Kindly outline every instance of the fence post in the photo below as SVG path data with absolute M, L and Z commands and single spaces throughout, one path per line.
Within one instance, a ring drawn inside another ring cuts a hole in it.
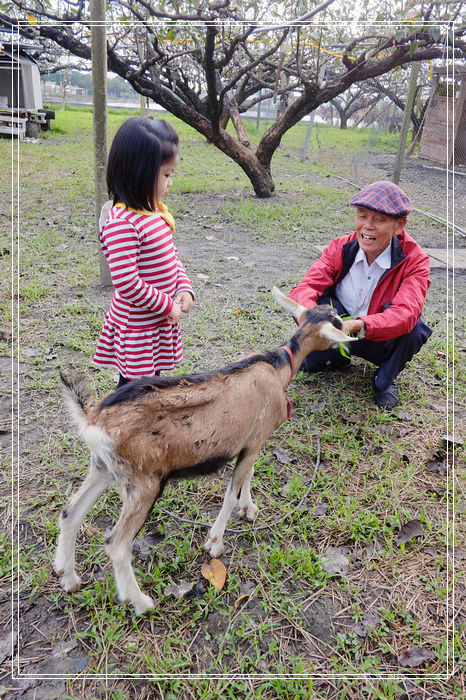
M 403 159 L 409 127 L 414 101 L 420 65 L 418 61 L 412 65 L 410 80 L 403 118 L 401 130 L 399 139 L 392 180 L 395 184 L 399 183 L 403 163 Z
M 101 209 L 103 204 L 108 198 L 106 182 L 106 169 L 108 149 L 107 120 L 107 51 L 105 18 L 106 0 L 91 0 L 90 6 L 91 16 L 91 56 L 92 60 L 93 112 L 94 158 L 95 186 L 95 209 L 97 232 L 98 234 L 99 218 Z M 111 286 L 111 277 L 108 264 L 99 245 L 98 254 L 101 285 Z

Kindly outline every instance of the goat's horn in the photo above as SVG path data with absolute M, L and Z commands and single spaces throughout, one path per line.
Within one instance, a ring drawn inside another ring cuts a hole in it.
M 282 308 L 293 315 L 297 319 L 299 319 L 303 312 L 306 311 L 306 307 L 303 306 L 286 296 L 275 286 L 272 288 L 272 292 L 275 299 Z

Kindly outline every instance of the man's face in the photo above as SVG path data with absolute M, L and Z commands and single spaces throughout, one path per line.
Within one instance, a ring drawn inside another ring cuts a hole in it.
M 399 234 L 403 229 L 406 222 L 406 218 L 397 218 L 379 213 L 362 207 L 357 207 L 355 228 L 359 245 L 361 249 L 365 252 L 368 264 L 370 264 L 389 246 L 393 236 Z

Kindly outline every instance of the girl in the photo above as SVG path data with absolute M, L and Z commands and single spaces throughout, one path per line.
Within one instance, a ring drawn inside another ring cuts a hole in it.
M 162 202 L 172 183 L 171 177 L 179 161 L 178 136 L 168 123 L 161 125 L 151 119 L 136 117 L 127 120 L 119 129 L 111 146 L 107 169 L 107 187 L 113 202 L 100 235 L 101 246 L 109 265 L 114 289 L 114 293 L 109 312 L 105 316 L 104 324 L 93 360 L 94 364 L 118 368 L 120 375 L 118 387 L 137 377 L 157 374 L 162 370 L 170 370 L 181 363 L 182 357 L 181 337 L 178 323 L 183 313 L 189 312 L 193 304 L 194 296 L 191 283 L 179 258 L 172 237 L 174 222 Z M 161 140 L 165 132 L 171 135 Z

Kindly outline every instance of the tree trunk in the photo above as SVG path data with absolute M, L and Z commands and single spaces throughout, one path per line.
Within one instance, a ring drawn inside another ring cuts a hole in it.
M 258 198 L 269 198 L 274 196 L 275 186 L 269 169 L 262 168 L 253 166 L 249 171 L 245 165 L 242 166 L 248 176 L 253 186 L 254 192 Z
M 225 99 L 229 115 L 234 126 L 240 143 L 249 148 L 250 143 L 250 139 L 244 124 L 241 117 L 234 95 L 228 94 Z
M 221 131 L 217 134 L 210 134 L 211 142 L 240 166 L 250 180 L 253 187 L 254 191 L 258 198 L 269 198 L 274 195 L 275 187 L 271 174 L 270 163 L 262 161 L 251 149 L 237 142 L 228 132 Z
M 347 113 L 341 112 L 340 115 L 340 129 L 345 129 L 347 128 L 347 124 L 348 118 L 346 114 Z

